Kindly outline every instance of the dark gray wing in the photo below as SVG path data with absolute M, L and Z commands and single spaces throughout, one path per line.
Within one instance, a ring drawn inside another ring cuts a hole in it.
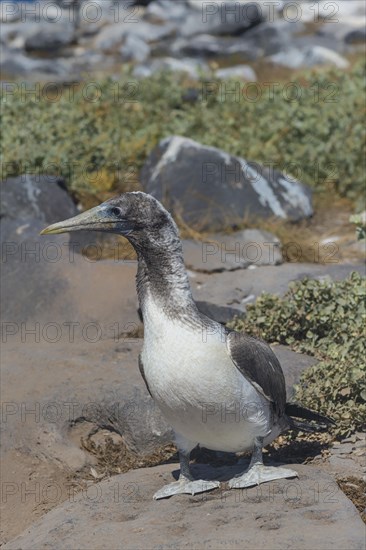
M 145 375 L 144 370 L 143 363 L 141 358 L 141 354 L 140 353 L 138 360 L 138 364 L 141 375 L 145 383 L 147 389 L 151 397 L 152 397 L 152 395 L 149 388 Z
M 285 380 L 281 366 L 276 356 L 268 344 L 258 339 L 251 337 L 244 333 L 240 333 L 233 331 L 228 331 L 227 336 L 227 346 L 232 360 L 238 369 L 255 387 L 265 398 L 272 402 L 274 411 L 279 418 L 284 414 L 286 405 L 286 391 Z

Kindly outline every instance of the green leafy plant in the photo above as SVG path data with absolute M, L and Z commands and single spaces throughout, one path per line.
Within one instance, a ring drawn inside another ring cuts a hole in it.
M 350 222 L 355 224 L 356 226 L 356 231 L 358 240 L 366 239 L 366 210 L 362 213 L 353 215 L 350 218 Z
M 318 363 L 304 372 L 296 389 L 295 399 L 307 406 L 332 417 L 337 423 L 335 430 L 336 435 L 347 435 L 358 429 L 366 428 L 366 370 L 365 335 L 366 307 L 366 278 L 355 272 L 343 281 L 337 282 L 327 278 L 323 280 L 305 279 L 291 284 L 287 293 L 282 298 L 276 295 L 262 294 L 253 305 L 249 305 L 247 315 L 244 319 L 236 319 L 229 325 L 238 330 L 242 330 L 271 342 L 276 342 L 290 346 L 295 350 L 313 355 L 319 359 Z

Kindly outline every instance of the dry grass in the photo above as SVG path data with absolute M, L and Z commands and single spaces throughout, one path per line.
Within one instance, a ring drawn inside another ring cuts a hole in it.
M 89 436 L 85 439 L 81 438 L 81 446 L 96 458 L 97 462 L 95 468 L 89 470 L 89 477 L 99 480 L 109 476 L 127 472 L 132 469 L 150 467 L 171 462 L 177 460 L 175 445 L 171 444 L 166 445 L 159 450 L 145 456 L 140 456 L 128 449 L 123 440 L 119 442 L 113 441 L 112 437 L 106 437 L 103 444 L 97 445 Z

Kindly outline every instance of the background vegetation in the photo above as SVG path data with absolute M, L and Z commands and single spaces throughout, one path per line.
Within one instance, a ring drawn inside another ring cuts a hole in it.
M 224 92 L 234 89 L 234 83 L 221 83 L 204 78 L 197 84 L 167 73 L 138 82 L 126 73 L 118 83 L 110 78 L 60 92 L 40 86 L 34 93 L 27 93 L 21 84 L 14 93 L 4 93 L 1 106 L 3 176 L 39 170 L 64 175 L 71 192 L 87 206 L 105 199 L 112 194 L 138 187 L 138 172 L 147 156 L 160 139 L 172 134 L 180 134 L 253 161 L 270 162 L 318 190 L 349 198 L 361 209 L 364 172 L 362 144 L 364 137 L 363 119 L 364 107 L 364 65 L 358 62 L 349 73 L 332 69 L 305 73 L 292 84 L 280 83 L 273 85 L 243 86 L 235 96 Z

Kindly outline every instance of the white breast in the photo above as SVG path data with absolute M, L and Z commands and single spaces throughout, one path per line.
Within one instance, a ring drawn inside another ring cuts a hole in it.
M 268 403 L 245 378 L 234 365 L 227 350 L 224 334 L 220 325 L 208 332 L 205 328 L 201 331 L 167 318 L 150 298 L 144 310 L 144 343 L 141 355 L 145 376 L 154 399 L 175 431 L 189 441 L 200 444 L 210 449 L 234 452 L 251 448 L 255 436 L 264 436 L 269 432 L 270 422 L 270 413 Z

